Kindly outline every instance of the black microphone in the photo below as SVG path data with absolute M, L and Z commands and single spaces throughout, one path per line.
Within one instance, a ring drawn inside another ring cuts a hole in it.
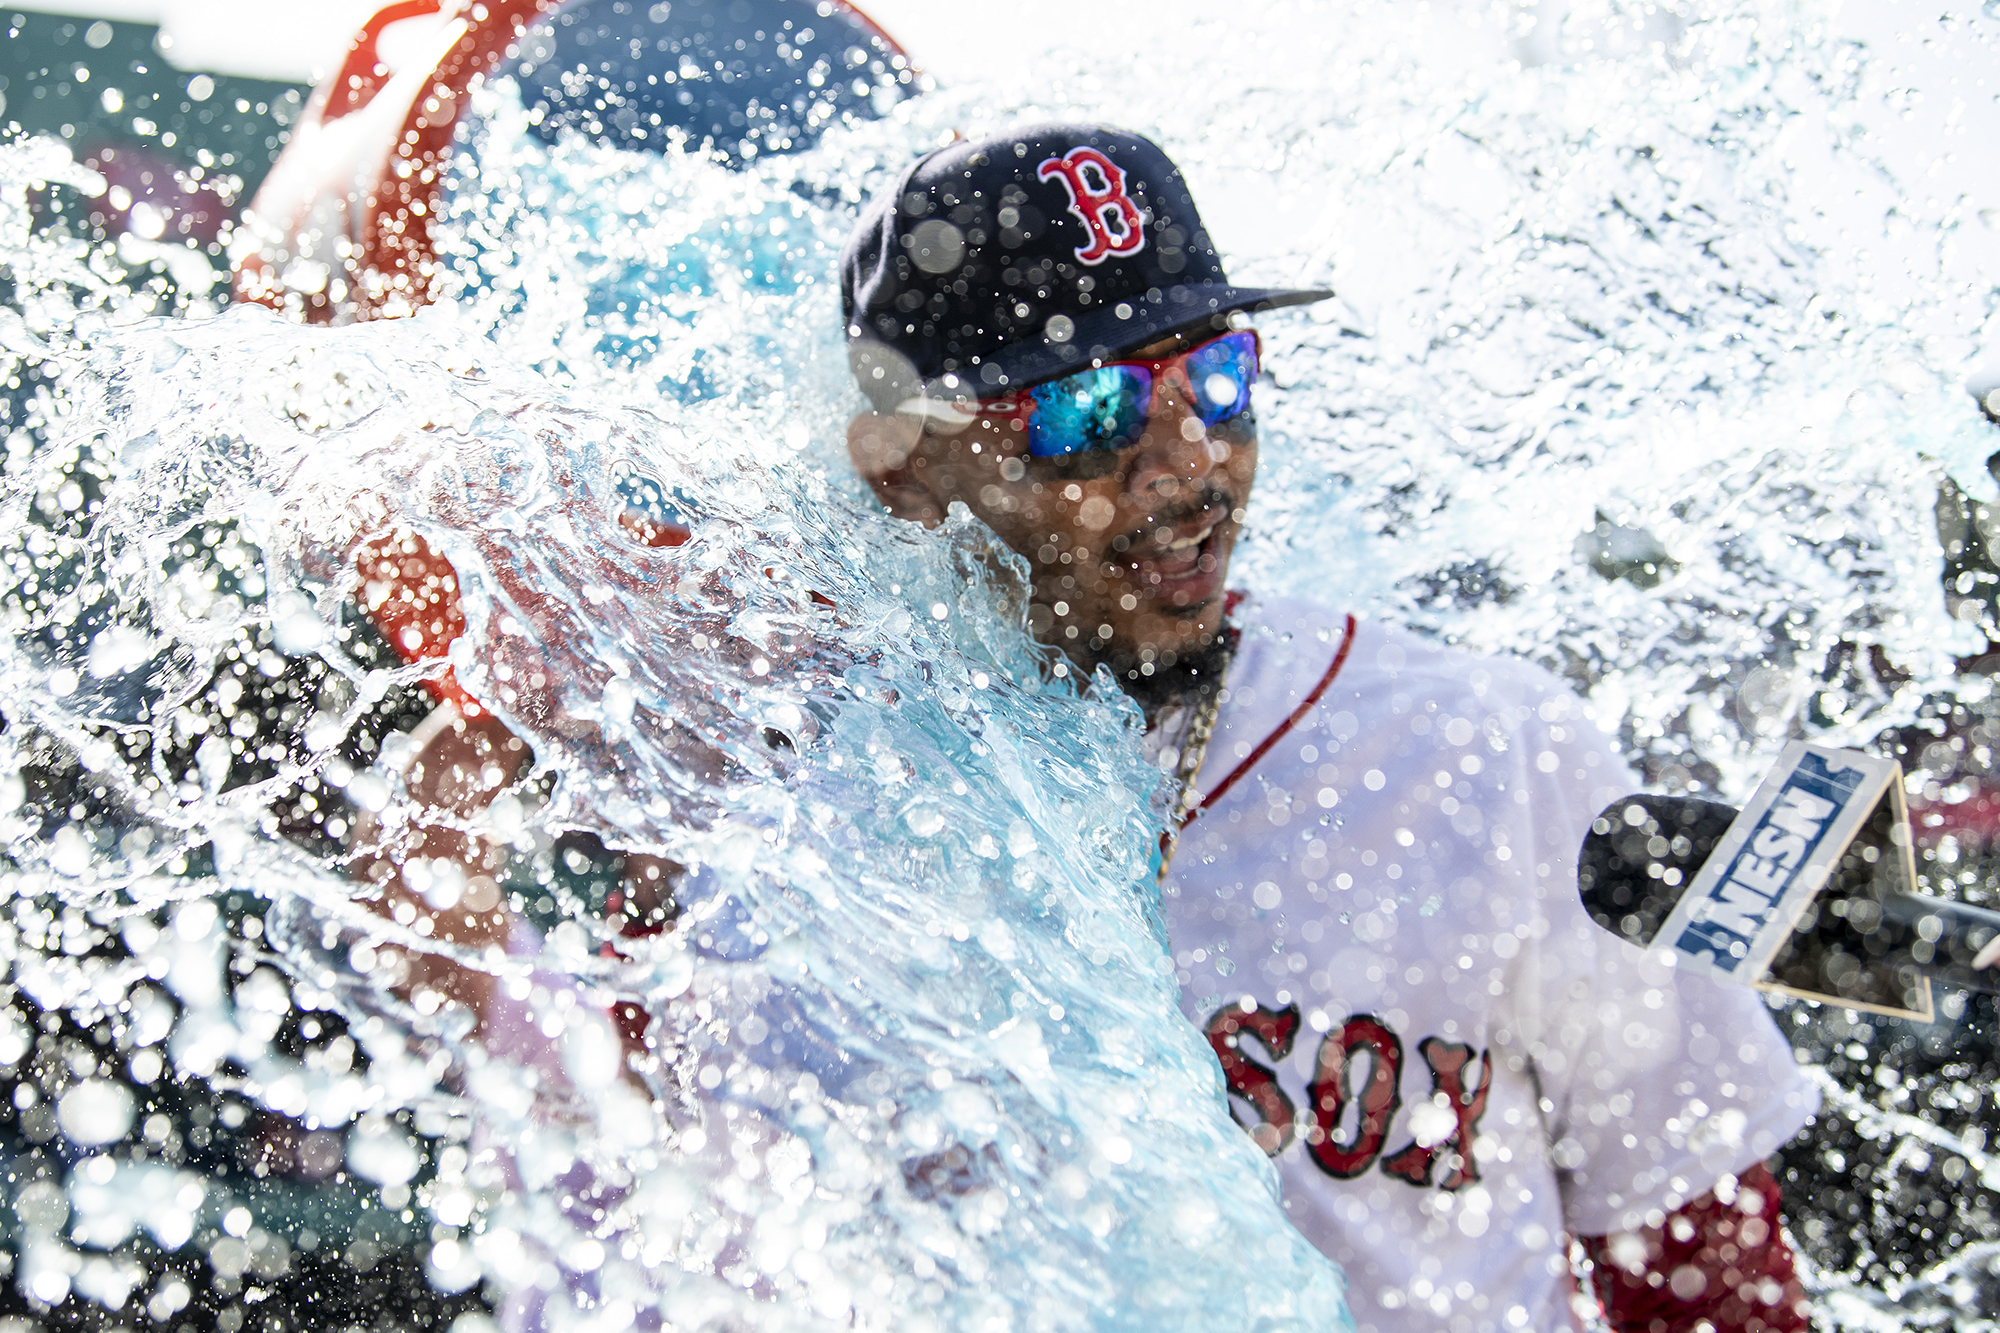
M 1704 971 L 1725 974 L 1726 979 L 1848 1007 L 1932 1021 L 1930 983 L 2000 995 L 2000 912 L 1916 894 L 1907 814 L 1901 799 L 1900 767 L 1856 755 L 1881 779 L 1827 791 L 1826 799 L 1788 794 L 1802 789 L 1796 745 L 1750 803 L 1748 816 L 1729 805 L 1688 797 L 1637 795 L 1614 802 L 1596 818 L 1580 849 L 1578 892 L 1596 924 L 1641 948 L 1661 943 Z M 1842 797 L 1855 812 L 1843 821 Z M 1807 835 L 1823 834 L 1808 850 Z M 1796 911 L 1787 934 L 1783 918 Z M 1821 756 L 1844 754 L 1810 747 Z M 1683 905 L 1700 882 L 1695 902 Z

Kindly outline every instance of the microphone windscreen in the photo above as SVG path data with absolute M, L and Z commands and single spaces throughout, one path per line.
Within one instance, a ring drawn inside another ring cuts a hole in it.
M 1581 846 L 1578 890 L 1588 913 L 1598 925 L 1641 947 L 1649 944 L 1739 812 L 1729 805 L 1688 797 L 1637 795 L 1620 799 L 1599 814 Z

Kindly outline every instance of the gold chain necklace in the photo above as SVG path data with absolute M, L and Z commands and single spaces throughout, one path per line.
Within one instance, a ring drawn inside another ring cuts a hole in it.
M 1178 793 L 1172 812 L 1171 832 L 1176 835 L 1198 803 L 1198 791 L 1195 784 L 1206 755 L 1219 714 L 1222 692 L 1219 688 L 1196 705 L 1182 745 L 1175 772 Z
M 1200 803 L 1196 781 L 1205 759 L 1219 715 L 1229 663 L 1226 659 L 1214 688 L 1196 705 L 1186 731 L 1175 768 L 1175 779 L 1178 790 L 1161 838 L 1161 859 L 1158 878 L 1163 883 L 1177 846 L 1179 834 Z

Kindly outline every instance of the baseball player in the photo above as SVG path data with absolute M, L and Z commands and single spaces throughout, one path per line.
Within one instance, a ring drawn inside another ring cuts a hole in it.
M 1765 1161 L 1817 1107 L 1766 1009 L 1753 995 L 1671 978 L 1588 921 L 1576 897 L 1576 851 L 1595 814 L 1637 780 L 1576 699 L 1535 667 L 1460 655 L 1330 608 L 1228 595 L 1224 582 L 1258 462 L 1252 399 L 1262 348 L 1247 314 L 1329 295 L 1231 285 L 1176 167 L 1147 139 L 1097 125 L 1040 125 L 939 149 L 913 163 L 865 210 L 841 261 L 852 366 L 871 407 L 849 429 L 854 464 L 892 514 L 932 524 L 963 502 L 1030 564 L 1032 625 L 1083 673 L 1107 669 L 1146 710 L 1151 748 L 1180 791 L 1162 876 L 1185 1013 L 1210 1036 L 1247 1129 L 1275 1160 L 1291 1218 L 1348 1272 L 1359 1327 L 1379 1333 L 1570 1328 L 1578 1320 L 1570 1242 L 1589 1256 L 1604 1316 L 1617 1330 L 1804 1330 L 1805 1309 Z

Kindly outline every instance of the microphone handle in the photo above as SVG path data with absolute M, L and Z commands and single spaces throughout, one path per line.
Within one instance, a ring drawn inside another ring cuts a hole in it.
M 1904 893 L 1888 893 L 1880 900 L 1858 897 L 1820 905 L 1841 908 L 1848 924 L 1865 936 L 1880 940 L 1899 964 L 1905 961 L 1940 985 L 2000 995 L 2000 912 L 1957 902 Z

